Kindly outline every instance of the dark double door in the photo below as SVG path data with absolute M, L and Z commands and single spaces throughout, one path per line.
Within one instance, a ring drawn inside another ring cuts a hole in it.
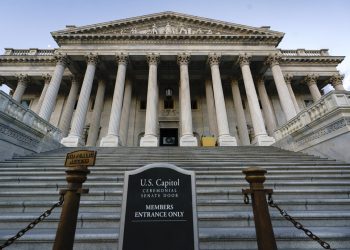
M 176 128 L 161 128 L 160 131 L 160 141 L 159 145 L 162 146 L 178 146 L 178 129 Z

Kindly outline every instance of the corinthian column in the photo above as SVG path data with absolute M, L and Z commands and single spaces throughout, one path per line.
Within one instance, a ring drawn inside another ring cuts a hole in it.
M 206 79 L 205 82 L 206 99 L 208 115 L 209 131 L 211 135 L 213 135 L 217 136 L 217 120 L 215 110 L 214 96 L 213 93 L 212 82 L 210 79 Z
M 130 79 L 126 79 L 125 86 L 123 102 L 122 114 L 121 119 L 121 124 L 119 132 L 120 136 L 121 144 L 126 147 L 127 143 L 128 136 L 129 122 L 130 108 L 131 104 L 132 92 L 132 81 L 131 83 Z
M 288 88 L 284 79 L 280 66 L 279 67 L 279 62 L 281 58 L 279 55 L 275 54 L 271 55 L 267 58 L 266 63 L 270 66 L 273 76 L 277 90 L 282 108 L 283 111 L 287 119 L 287 121 L 294 117 L 297 113 L 294 107 L 294 105 L 291 97 L 289 93 Z
M 91 53 L 87 55 L 87 67 L 79 97 L 77 107 L 75 111 L 70 132 L 69 135 L 61 140 L 61 143 L 66 146 L 71 147 L 83 146 L 84 142 L 81 139 L 84 127 L 90 97 L 93 81 L 98 60 L 98 56 Z
M 180 67 L 180 90 L 179 90 L 181 101 L 181 131 L 182 134 L 180 140 L 180 146 L 198 146 L 197 138 L 193 136 L 192 117 L 190 94 L 189 74 L 188 71 L 188 64 L 190 60 L 190 54 L 183 53 L 178 55 L 177 60 Z
M 308 86 L 312 97 L 314 102 L 320 99 L 321 98 L 321 94 L 317 86 L 317 83 L 318 75 L 314 74 L 310 74 L 306 76 L 304 80 Z
M 62 136 L 65 137 L 68 135 L 69 130 L 71 123 L 72 117 L 74 110 L 74 106 L 76 102 L 77 97 L 79 88 L 79 84 L 75 77 L 71 76 L 71 86 L 67 100 L 65 105 L 59 122 L 58 127 L 62 132 Z
M 237 125 L 239 134 L 239 138 L 241 143 L 241 145 L 250 145 L 249 135 L 247 127 L 247 124 L 245 116 L 240 92 L 238 84 L 238 80 L 234 79 L 231 81 L 231 85 L 232 91 L 234 104 L 235 110 L 237 117 Z
M 338 74 L 334 74 L 330 79 L 330 81 L 335 90 L 345 90 L 343 85 L 342 82 L 344 78 L 344 75 L 340 75 L 338 72 Z
M 93 112 L 88 135 L 86 146 L 96 146 L 96 141 L 97 141 L 100 128 L 100 120 L 104 102 L 104 97 L 106 84 L 104 80 L 103 81 L 102 79 L 98 81 L 98 86 L 96 95 L 95 100 Z
M 231 136 L 229 131 L 229 127 L 228 123 L 224 97 L 223 92 L 220 73 L 219 69 L 219 65 L 221 56 L 214 53 L 215 54 L 210 54 L 208 58 L 211 69 L 212 81 L 213 85 L 213 89 L 215 104 L 217 120 L 219 138 L 218 136 L 218 142 L 219 146 L 236 146 L 237 144 L 235 137 Z
M 293 88 L 292 90 L 291 82 L 293 78 L 293 76 L 289 74 L 286 74 L 284 77 L 288 90 L 293 102 L 294 106 L 295 109 L 298 114 L 300 111 L 300 109 L 295 96 L 294 93 Z
M 45 97 L 47 90 L 48 87 L 52 77 L 50 74 L 43 74 L 42 77 L 44 80 L 44 86 L 39 99 L 34 111 L 37 113 L 39 113 L 40 109 L 42 105 L 42 103 Z
M 268 96 L 263 78 L 257 79 L 257 83 L 258 91 L 265 119 L 267 129 L 270 136 L 273 136 L 274 132 L 274 129 L 277 127 L 276 120 L 272 107 L 270 100 Z
M 57 63 L 56 64 L 55 70 L 48 88 L 44 99 L 42 105 L 40 109 L 39 116 L 48 121 L 49 121 L 52 113 L 54 109 L 54 106 L 56 102 L 57 96 L 62 79 L 64 71 L 69 62 L 69 61 L 66 55 L 58 54 L 55 57 Z
M 18 80 L 17 86 L 13 95 L 13 99 L 18 102 L 21 102 L 22 97 L 26 89 L 28 81 L 29 81 L 28 75 L 27 75 L 20 74 L 16 76 Z
M 157 71 L 157 66 L 159 62 L 159 55 L 153 53 L 147 55 L 147 59 L 149 66 L 148 88 L 147 93 L 146 121 L 145 122 L 145 135 L 141 138 L 140 143 L 140 147 L 154 147 L 158 146 L 157 130 L 158 104 L 158 94 Z
M 103 137 L 101 141 L 100 146 L 105 147 L 116 147 L 121 145 L 119 137 L 120 120 L 121 116 L 122 107 L 124 91 L 126 71 L 128 56 L 122 53 L 123 54 L 116 55 L 117 62 L 118 64 L 118 68 L 114 91 L 113 99 L 109 124 L 107 136 Z
M 240 56 L 238 61 L 240 65 L 244 82 L 250 113 L 253 125 L 254 133 L 254 138 L 252 144 L 260 146 L 266 146 L 270 145 L 275 142 L 274 138 L 268 136 L 266 131 L 262 114 L 260 108 L 258 98 L 254 84 L 249 64 L 250 56 L 246 54 Z

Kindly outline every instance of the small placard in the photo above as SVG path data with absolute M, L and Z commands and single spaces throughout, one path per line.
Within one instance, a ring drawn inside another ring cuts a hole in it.
M 133 171 L 125 172 L 124 187 L 118 250 L 133 250 L 137 249 L 144 250 L 198 250 L 198 234 L 196 204 L 195 175 L 193 171 L 187 171 L 170 164 L 162 163 L 148 165 Z
M 95 165 L 96 155 L 96 151 L 86 150 L 79 150 L 67 154 L 66 157 L 65 166 L 67 167 L 86 166 L 93 166 Z

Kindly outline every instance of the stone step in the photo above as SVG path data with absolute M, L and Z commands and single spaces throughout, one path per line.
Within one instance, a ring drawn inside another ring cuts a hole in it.
M 212 211 L 208 212 L 198 212 L 198 227 L 203 228 L 220 227 L 224 228 L 249 227 L 254 227 L 253 213 L 248 209 L 251 207 L 245 207 L 243 212 Z M 338 227 L 343 227 L 350 226 L 350 212 L 346 211 L 332 211 L 332 214 L 328 211 L 294 211 L 292 210 L 287 212 L 301 223 L 307 227 L 307 225 L 318 226 L 323 226 L 327 222 L 327 226 Z M 80 212 L 77 221 L 77 228 L 98 228 L 102 227 L 109 228 L 115 228 L 119 227 L 120 217 L 120 213 L 114 212 L 115 213 L 95 211 L 97 212 Z M 21 228 L 27 225 L 37 218 L 41 214 L 33 213 L 4 213 L 0 215 L 0 228 L 16 229 Z M 56 209 L 51 215 L 39 224 L 38 223 L 37 228 L 57 228 L 60 215 L 60 209 Z M 290 222 L 285 220 L 277 211 L 271 210 L 270 214 L 272 221 L 274 227 L 284 227 L 293 226 Z
M 200 228 L 199 233 L 200 249 L 205 250 L 223 250 L 242 249 L 246 250 L 253 249 L 257 249 L 256 237 L 254 227 L 248 228 Z M 77 229 L 75 240 L 74 250 L 94 250 L 98 249 L 109 250 L 117 250 L 118 238 L 119 229 L 99 228 L 101 229 Z M 321 249 L 319 244 L 309 239 L 303 232 L 292 227 L 275 227 L 274 229 L 278 250 L 301 249 Z M 23 250 L 28 249 L 28 244 L 34 244 L 36 249 L 45 250 L 53 249 L 52 248 L 56 230 L 52 229 L 37 229 L 29 232 L 7 249 L 12 250 Z M 334 249 L 341 250 L 347 249 L 350 244 L 350 227 L 313 227 L 309 228 L 322 239 L 329 242 Z M 0 240 L 4 241 L 15 234 L 17 230 L 5 229 L 0 229 Z
M 272 182 L 271 180 L 265 184 L 265 188 L 270 188 L 275 190 L 284 189 L 293 189 L 297 187 L 307 189 L 329 189 L 329 185 L 334 189 L 341 189 L 349 187 L 349 183 L 350 179 L 342 181 L 341 180 L 327 181 L 294 180 L 286 179 L 285 181 L 281 180 Z M 1 182 L 0 191 L 11 191 L 11 192 L 29 189 L 33 191 L 48 190 L 54 191 L 67 187 L 67 183 L 63 177 L 59 182 L 50 182 L 46 179 L 41 182 L 36 181 L 34 182 L 18 182 L 14 183 L 13 181 L 9 183 Z M 248 182 L 240 180 L 236 181 L 228 180 L 230 181 L 216 180 L 204 180 L 206 181 L 197 180 L 196 185 L 196 190 L 221 190 L 222 188 L 233 189 L 248 188 Z M 89 180 L 84 185 L 84 187 L 90 189 L 90 191 L 94 190 L 111 191 L 115 190 L 118 191 L 122 191 L 123 187 L 123 180 L 112 182 L 105 182 L 100 181 L 96 182 Z
M 307 190 L 298 188 L 288 189 L 282 189 L 274 191 L 274 197 L 277 199 L 296 199 L 311 198 L 322 198 L 326 199 L 331 198 L 338 198 L 349 199 L 350 187 L 346 188 L 342 188 L 336 189 L 331 188 L 317 189 L 309 189 Z M 53 197 L 58 197 L 58 191 L 43 190 L 37 191 L 22 191 L 0 191 L 0 199 L 6 199 L 11 201 L 20 199 L 23 200 L 36 200 L 38 197 L 49 200 Z M 240 189 L 228 189 L 220 188 L 222 189 L 210 190 L 197 190 L 197 199 L 238 199 L 242 197 L 242 193 Z M 122 190 L 105 191 L 101 190 L 90 190 L 89 194 L 82 197 L 90 200 L 121 200 L 122 194 Z
M 289 200 L 277 200 L 276 203 L 287 210 L 309 211 L 313 211 L 326 210 L 324 211 L 348 210 L 350 203 L 350 199 L 311 199 Z M 36 212 L 38 214 L 51 205 L 55 203 L 53 199 L 49 200 L 42 200 L 28 201 L 0 201 L 0 213 L 6 213 L 13 212 L 17 213 Z M 244 206 L 243 201 L 243 196 L 239 199 L 227 199 L 217 200 L 197 199 L 197 210 L 200 211 L 242 211 Z M 86 200 L 84 196 L 80 204 L 79 211 L 84 212 L 98 211 L 101 212 L 115 212 L 120 211 L 121 204 L 121 200 L 104 201 Z

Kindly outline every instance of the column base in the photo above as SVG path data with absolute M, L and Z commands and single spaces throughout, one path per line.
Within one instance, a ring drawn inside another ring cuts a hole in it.
M 157 147 L 158 145 L 158 138 L 156 136 L 150 135 L 146 135 L 142 137 L 140 141 L 140 147 Z
M 116 147 L 121 146 L 121 143 L 119 137 L 115 135 L 108 135 L 102 138 L 100 143 L 100 147 Z
M 197 138 L 191 135 L 185 135 L 180 138 L 180 146 L 183 147 L 197 147 L 198 145 L 198 143 Z
M 220 137 L 219 135 L 218 141 L 218 145 L 221 146 L 237 146 L 237 142 L 235 138 L 235 137 L 228 135 L 221 135 Z
M 66 137 L 61 140 L 61 144 L 62 144 L 67 147 L 79 147 L 84 146 L 84 143 L 80 137 L 73 135 L 68 135 L 68 137 Z
M 267 135 L 258 135 L 257 137 L 256 135 L 252 142 L 252 145 L 259 146 L 269 146 L 275 142 L 275 139 L 274 138 Z

